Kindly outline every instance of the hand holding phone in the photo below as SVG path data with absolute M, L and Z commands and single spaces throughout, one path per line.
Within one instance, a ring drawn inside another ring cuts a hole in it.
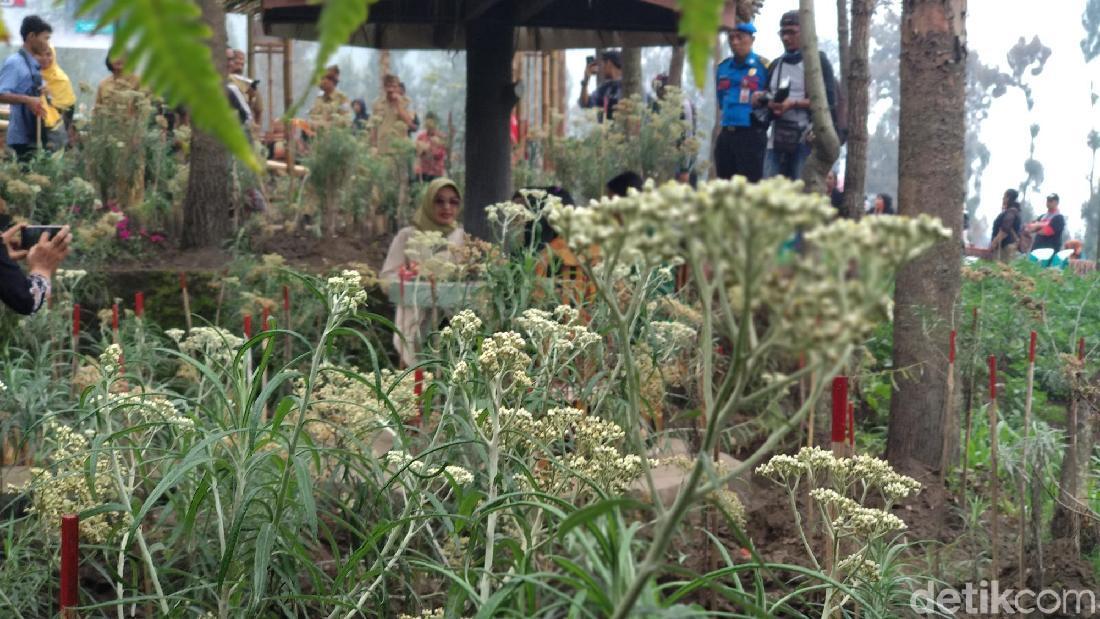
M 20 248 L 24 250 L 29 250 L 41 240 L 45 234 L 46 241 L 52 239 L 59 233 L 63 226 L 59 225 L 41 225 L 37 226 L 25 226 L 22 230 L 20 240 Z

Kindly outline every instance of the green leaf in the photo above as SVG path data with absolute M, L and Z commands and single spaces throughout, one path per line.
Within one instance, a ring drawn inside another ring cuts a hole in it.
M 223 79 L 216 69 L 208 42 L 212 32 L 204 22 L 199 5 L 191 0 L 82 0 L 76 16 L 88 15 L 98 10 L 104 11 L 97 21 L 97 30 L 117 22 L 110 54 L 126 54 L 125 66 L 130 72 L 139 70 L 142 84 L 164 98 L 169 105 L 184 105 L 189 109 L 195 126 L 215 137 L 225 145 L 230 152 L 254 171 L 260 171 L 261 167 L 227 98 Z
M 586 524 L 611 511 L 620 507 L 629 508 L 642 508 L 646 506 L 633 498 L 619 497 L 598 502 L 587 506 L 574 512 L 561 523 L 558 528 L 558 536 L 561 540 L 574 528 L 582 524 Z
M 725 0 L 679 0 L 681 15 L 678 34 L 686 40 L 686 52 L 696 84 L 704 84 L 706 79 L 707 66 L 711 56 L 717 32 L 720 24 Z
M 268 570 L 272 549 L 274 545 L 274 526 L 269 522 L 265 522 L 261 526 L 257 537 L 254 560 L 252 598 L 251 607 L 254 611 L 258 609 L 265 595 L 268 578 Z

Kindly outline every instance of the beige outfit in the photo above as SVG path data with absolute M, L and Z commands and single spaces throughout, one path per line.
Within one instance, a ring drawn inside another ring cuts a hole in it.
M 413 305 L 397 305 L 394 320 L 396 330 L 393 339 L 394 345 L 405 367 L 411 367 L 416 364 L 416 354 L 420 350 L 424 335 L 436 325 L 429 325 L 432 309 Z M 398 231 L 391 244 L 378 278 L 388 287 L 392 282 L 399 281 L 398 269 L 406 262 L 405 253 L 407 242 L 416 229 L 412 226 L 407 226 Z M 445 237 L 451 246 L 460 246 L 464 243 L 465 235 L 463 227 L 458 227 Z

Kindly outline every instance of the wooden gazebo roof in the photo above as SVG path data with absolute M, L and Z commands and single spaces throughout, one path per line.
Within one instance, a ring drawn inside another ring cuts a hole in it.
M 445 49 L 460 50 L 468 48 L 465 23 L 475 20 L 502 20 L 514 25 L 516 50 L 536 50 L 603 47 L 676 45 L 679 16 L 678 0 L 381 0 L 370 7 L 369 20 L 355 32 L 346 44 L 366 47 L 392 49 Z M 264 30 L 269 35 L 299 40 L 316 40 L 320 5 L 303 0 L 262 0 Z M 735 10 L 732 2 L 727 4 L 723 22 L 731 27 L 735 22 Z M 751 6 L 751 1 L 741 0 L 740 4 Z

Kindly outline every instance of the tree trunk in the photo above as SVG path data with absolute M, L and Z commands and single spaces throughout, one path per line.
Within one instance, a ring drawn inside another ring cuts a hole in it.
M 673 46 L 668 72 L 668 80 L 667 85 L 682 89 L 682 79 L 685 61 L 684 46 Z
M 844 73 L 844 79 L 848 92 L 848 129 L 847 154 L 844 181 L 845 210 L 850 218 L 857 219 L 862 215 L 867 171 L 869 91 L 869 53 L 870 27 L 876 0 L 852 0 L 851 41 L 847 67 Z
M 945 408 L 945 354 L 960 286 L 960 243 L 962 208 L 965 197 L 964 149 L 965 137 L 966 38 L 965 31 L 966 0 L 904 0 L 902 17 L 901 88 L 899 150 L 899 214 L 906 216 L 925 214 L 938 217 L 953 231 L 953 237 L 902 267 L 896 280 L 893 367 L 912 369 L 898 376 L 892 393 L 887 445 L 887 460 L 905 471 L 938 470 L 945 440 L 958 441 L 957 433 L 943 433 L 944 424 L 956 425 L 954 408 Z M 948 445 L 948 453 L 955 453 L 954 445 Z
M 231 166 L 231 157 L 223 145 L 215 138 L 197 129 L 192 138 L 190 153 L 190 167 L 187 190 L 183 206 L 183 228 L 181 236 L 181 246 L 185 248 L 218 246 L 230 230 L 232 202 L 230 187 L 231 175 L 227 173 Z M 213 34 L 209 43 L 215 66 L 221 76 L 225 73 L 226 30 L 224 5 L 216 0 L 200 0 L 203 21 L 211 28 Z
M 466 136 L 465 157 L 467 162 L 463 216 L 464 229 L 467 233 L 488 240 L 493 237 L 485 215 L 485 207 L 491 204 L 508 200 L 511 194 L 512 177 L 509 126 L 510 113 L 517 102 L 512 84 L 513 27 L 499 21 L 475 20 L 467 25 L 467 42 Z
M 806 89 L 811 102 L 811 109 L 813 133 L 812 152 L 804 167 L 802 177 L 808 190 L 820 193 L 825 192 L 825 179 L 839 155 L 840 142 L 831 115 L 828 103 L 821 60 L 819 54 L 813 0 L 800 0 L 800 18 L 802 26 L 802 49 L 805 67 Z
M 1094 446 L 1093 417 L 1094 411 L 1088 400 L 1079 393 L 1075 393 L 1071 405 L 1072 409 L 1067 422 L 1066 446 L 1063 451 L 1059 482 L 1058 499 L 1055 503 L 1051 523 L 1051 532 L 1053 540 L 1073 540 L 1069 547 L 1079 556 L 1081 552 L 1081 530 L 1084 519 L 1080 513 L 1089 511 L 1086 491 L 1090 458 Z
M 636 95 L 641 96 L 644 94 L 642 84 L 642 71 L 641 48 L 635 47 L 624 47 L 622 50 L 623 68 L 623 99 Z
M 854 22 L 853 31 L 850 35 L 849 23 L 848 0 L 837 0 L 838 37 L 839 59 L 840 63 L 837 74 L 838 82 L 848 83 L 851 59 L 851 48 L 856 43 L 850 38 L 854 33 Z M 855 4 L 860 0 L 852 0 L 853 4 L 852 12 L 854 21 Z

